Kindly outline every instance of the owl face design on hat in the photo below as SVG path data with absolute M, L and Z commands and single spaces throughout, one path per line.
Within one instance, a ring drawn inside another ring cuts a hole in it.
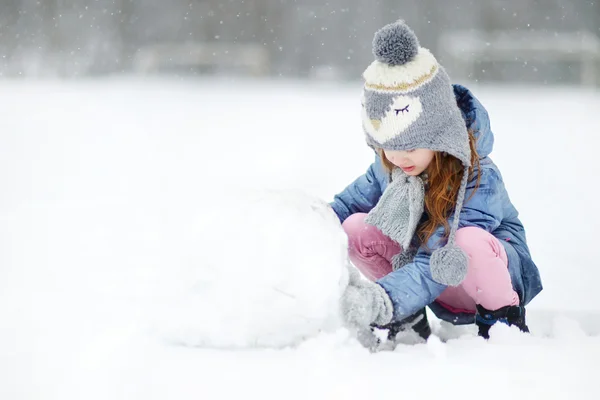
M 404 131 L 419 118 L 423 110 L 422 105 L 418 97 L 406 95 L 376 95 L 378 99 L 373 99 L 373 92 L 367 92 L 363 98 L 362 105 L 362 114 L 363 126 L 367 134 L 376 141 L 380 143 L 384 143 L 393 138 L 400 133 Z M 369 109 L 364 105 L 369 104 Z M 369 97 L 369 101 L 365 100 Z

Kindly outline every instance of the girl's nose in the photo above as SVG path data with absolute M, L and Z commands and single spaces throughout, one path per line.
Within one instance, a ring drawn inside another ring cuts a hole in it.
M 404 151 L 399 151 L 395 156 L 395 161 L 400 162 L 404 162 L 408 161 L 408 153 Z

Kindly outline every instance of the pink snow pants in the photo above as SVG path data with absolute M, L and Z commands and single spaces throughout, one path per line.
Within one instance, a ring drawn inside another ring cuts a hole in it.
M 435 300 L 442 306 L 452 312 L 474 313 L 476 309 L 474 305 L 479 304 L 489 310 L 495 310 L 505 306 L 519 304 L 519 296 L 513 289 L 508 267 L 508 262 L 506 252 L 499 240 L 485 230 L 475 227 L 466 227 L 456 230 L 456 244 L 464 250 L 469 258 L 468 271 L 465 280 L 457 287 L 449 287 Z M 391 260 L 394 255 L 402 251 L 400 246 L 372 225 L 366 224 L 364 220 L 367 214 L 363 213 L 355 213 L 348 217 L 342 225 L 349 239 L 349 257 L 353 264 L 368 278 L 374 281 L 392 272 Z

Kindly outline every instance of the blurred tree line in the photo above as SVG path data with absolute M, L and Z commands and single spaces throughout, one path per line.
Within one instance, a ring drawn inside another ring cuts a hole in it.
M 542 32 L 555 37 L 568 32 L 588 32 L 600 37 L 600 0 L 452 0 L 370 0 L 81 0 L 1 0 L 0 5 L 0 76 L 41 76 L 50 75 L 69 77 L 135 72 L 134 60 L 138 50 L 157 44 L 173 46 L 192 43 L 231 45 L 255 44 L 263 47 L 269 57 L 269 75 L 290 77 L 331 77 L 341 79 L 356 79 L 372 60 L 371 45 L 373 34 L 380 27 L 401 17 L 416 31 L 422 45 L 431 49 L 451 72 L 461 66 L 439 48 L 443 36 L 455 30 L 480 31 Z M 558 66 L 550 62 L 537 62 L 534 54 L 517 69 L 495 61 L 472 68 L 468 78 L 486 80 L 514 80 L 519 76 L 531 80 L 577 80 L 577 65 Z

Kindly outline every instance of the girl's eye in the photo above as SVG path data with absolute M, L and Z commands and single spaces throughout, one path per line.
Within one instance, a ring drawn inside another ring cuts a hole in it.
M 407 105 L 403 108 L 399 109 L 395 109 L 396 115 L 398 115 L 400 113 L 409 112 L 409 105 Z

